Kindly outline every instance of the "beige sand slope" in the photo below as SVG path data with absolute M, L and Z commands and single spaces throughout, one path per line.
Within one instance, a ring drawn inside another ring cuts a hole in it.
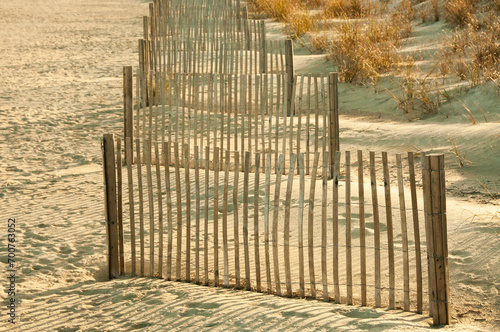
M 41 331 L 212 330 L 216 331 L 237 330 L 338 330 L 342 331 L 421 330 L 430 329 L 428 317 L 415 314 L 295 299 L 291 300 L 262 294 L 197 286 L 154 279 L 127 278 L 104 282 L 105 240 L 102 175 L 99 136 L 106 132 L 121 132 L 121 80 L 122 66 L 136 63 L 136 40 L 141 36 L 142 18 L 147 12 L 148 3 L 137 0 L 79 1 L 61 0 L 16 0 L 0 2 L 0 182 L 1 217 L 5 226 L 8 218 L 16 218 L 17 228 L 18 305 L 16 331 Z M 447 134 L 483 148 L 466 159 L 474 158 L 468 172 L 488 175 L 489 186 L 498 186 L 498 144 L 500 124 L 495 122 L 473 126 L 466 122 L 440 117 L 423 122 L 411 123 L 388 120 L 389 116 L 356 118 L 349 114 L 349 110 L 364 110 L 353 113 L 365 115 L 367 99 L 356 104 L 352 87 L 345 86 L 341 99 L 343 148 L 403 151 L 415 147 L 447 152 L 450 170 L 449 183 L 455 198 L 449 197 L 450 264 L 453 325 L 444 329 L 454 331 L 481 331 L 499 329 L 500 287 L 500 229 L 498 207 L 464 170 L 457 170 L 449 153 Z M 6 267 L 2 264 L 0 331 L 13 330 L 6 316 Z M 1 248 L 1 261 L 6 262 L 6 225 Z M 376 101 L 385 97 L 374 95 Z

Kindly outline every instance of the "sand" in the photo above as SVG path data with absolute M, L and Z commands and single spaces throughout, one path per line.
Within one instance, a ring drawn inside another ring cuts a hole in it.
M 7 294 L 1 291 L 2 309 L 0 330 L 41 331 L 200 330 L 298 330 L 430 330 L 430 318 L 418 314 L 297 299 L 287 299 L 264 294 L 207 287 L 147 278 L 125 278 L 105 282 L 105 233 L 100 135 L 110 132 L 120 133 L 122 129 L 122 66 L 137 64 L 137 39 L 141 36 L 143 15 L 147 14 L 148 3 L 136 0 L 42 1 L 1 1 L 0 59 L 0 195 L 3 219 L 16 218 L 17 313 L 15 326 L 8 323 L 6 314 Z M 444 329 L 454 331 L 480 331 L 500 329 L 500 229 L 498 201 L 500 159 L 497 154 L 500 136 L 498 87 L 492 84 L 466 92 L 459 98 L 470 104 L 480 124 L 474 125 L 464 117 L 464 107 L 456 100 L 445 106 L 448 111 L 422 121 L 408 122 L 399 115 L 391 98 L 368 87 L 341 84 L 341 149 L 398 152 L 428 150 L 447 153 L 447 169 L 450 272 L 453 325 Z M 297 57 L 297 71 L 319 71 L 324 64 L 320 55 Z M 458 167 L 449 142 L 451 136 L 470 161 L 463 169 Z M 3 232 L 1 261 L 6 262 L 7 226 Z M 475 103 L 483 105 L 489 123 L 484 122 Z M 419 28 L 440 31 L 439 26 Z M 2 287 L 7 288 L 7 279 L 2 277 Z M 2 276 L 8 275 L 4 264 Z M 307 53 L 297 48 L 298 55 Z

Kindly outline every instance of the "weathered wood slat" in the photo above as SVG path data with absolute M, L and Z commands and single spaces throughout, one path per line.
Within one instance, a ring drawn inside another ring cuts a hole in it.
M 367 287 L 366 272 L 366 237 L 365 214 L 364 182 L 363 155 L 361 150 L 357 150 L 358 168 L 358 187 L 359 209 L 360 240 L 361 280 L 361 301 L 363 306 L 367 306 Z
M 142 171 L 141 148 L 140 140 L 136 138 L 136 148 L 137 172 L 138 182 L 139 204 L 139 214 L 140 228 L 139 232 L 140 236 L 140 254 L 141 258 L 140 269 L 140 277 L 144 276 L 145 260 L 145 250 L 144 227 L 144 201 L 143 192 Z
M 260 203 L 259 199 L 260 195 L 259 193 L 260 185 L 260 153 L 256 153 L 255 158 L 255 164 L 254 195 L 254 242 L 255 264 L 256 284 L 256 288 L 257 292 L 261 292 L 261 265 L 260 261 L 259 238 L 259 207 Z
M 417 291 L 417 313 L 422 313 L 423 309 L 423 298 L 422 275 L 421 250 L 420 235 L 419 217 L 418 210 L 418 206 L 415 175 L 414 156 L 413 152 L 408 152 L 409 175 L 410 179 L 411 200 L 412 204 L 412 215 L 414 235 L 415 249 L 415 256 Z
M 386 209 L 387 233 L 388 244 L 389 270 L 389 309 L 395 309 L 395 276 L 394 241 L 393 229 L 392 210 L 391 191 L 389 170 L 387 153 L 383 151 L 382 157 L 384 176 L 385 199 Z
M 163 262 L 164 240 L 163 235 L 164 235 L 163 212 L 163 195 L 161 182 L 161 172 L 159 143 L 155 141 L 155 147 L 154 145 L 155 153 L 155 161 L 156 159 L 155 167 L 157 183 L 158 212 L 158 241 L 159 245 L 158 252 L 158 277 L 161 278 L 163 277 Z
M 315 279 L 314 256 L 314 217 L 315 197 L 316 181 L 317 171 L 319 160 L 319 153 L 315 153 L 314 157 L 310 188 L 309 195 L 308 226 L 308 246 L 309 268 L 309 275 L 311 291 L 311 296 L 316 299 L 316 283 Z
M 103 154 L 104 177 L 105 187 L 105 199 L 106 219 L 108 266 L 108 278 L 118 278 L 120 274 L 119 265 L 119 247 L 117 213 L 117 191 L 115 167 L 114 136 L 111 134 L 107 134 L 103 136 L 102 146 Z
M 409 264 L 408 241 L 407 223 L 406 216 L 406 208 L 404 190 L 403 168 L 401 155 L 397 153 L 396 157 L 397 175 L 398 180 L 399 198 L 400 213 L 401 225 L 402 243 L 403 265 L 404 291 L 404 310 L 409 312 L 410 308 L 410 287 Z
M 122 163 L 122 149 L 121 138 L 117 138 L 116 161 L 116 168 L 117 190 L 117 217 L 118 235 L 119 267 L 119 271 L 120 275 L 125 275 L 124 254 L 124 244 L 123 221 L 123 196 L 122 198 L 123 190 L 123 186 Z
M 377 182 L 376 178 L 375 157 L 375 153 L 370 151 L 370 176 L 371 186 L 374 229 L 375 258 L 375 307 L 381 307 L 381 254 L 380 233 L 380 229 L 379 210 L 378 203 Z
M 333 202 L 332 207 L 333 229 L 333 267 L 334 281 L 335 303 L 341 303 L 339 272 L 339 188 L 340 166 L 340 161 L 341 155 L 340 151 L 335 152 L 335 157 L 333 167 L 333 185 L 332 200 Z
M 284 161 L 284 156 L 281 154 L 279 157 L 279 161 L 276 173 L 275 191 L 273 211 L 273 222 L 272 233 L 273 251 L 274 281 L 275 279 L 276 294 L 281 296 L 281 287 L 279 266 L 278 245 L 278 226 L 280 194 L 281 182 L 281 178 Z
M 352 268 L 352 230 L 351 207 L 351 187 L 350 156 L 350 152 L 346 150 L 345 154 L 346 160 L 346 174 L 345 178 L 346 184 L 345 204 L 346 216 L 346 231 L 345 235 L 346 241 L 346 275 L 347 297 L 347 304 L 352 305 L 353 303 L 353 291 Z
M 128 194 L 129 194 L 129 207 L 130 229 L 131 258 L 131 274 L 134 278 L 136 274 L 136 241 L 135 218 L 135 213 L 134 192 L 133 179 L 132 162 L 128 162 L 127 165 Z M 133 161 L 133 149 L 131 137 L 127 137 L 125 146 L 126 154 L 126 160 Z
M 290 222 L 291 198 L 293 186 L 294 172 L 296 161 L 296 154 L 292 153 L 290 164 L 286 195 L 285 206 L 284 234 L 284 256 L 287 296 L 292 298 L 291 270 L 290 259 Z

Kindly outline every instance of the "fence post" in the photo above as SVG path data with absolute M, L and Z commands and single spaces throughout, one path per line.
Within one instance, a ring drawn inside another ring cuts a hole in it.
M 449 299 L 449 280 L 448 257 L 447 234 L 446 205 L 444 158 L 444 154 L 430 154 L 425 156 L 425 161 L 423 173 L 424 187 L 424 196 L 427 248 L 428 252 L 430 301 L 429 306 L 430 316 L 433 316 L 433 325 L 450 324 L 451 319 Z
M 294 83 L 294 74 L 293 51 L 293 42 L 290 38 L 285 41 L 285 64 L 287 84 L 286 87 L 287 99 L 286 97 L 287 103 L 287 116 L 294 116 L 293 103 L 293 92 L 292 94 Z
M 260 32 L 261 30 L 261 36 L 260 41 L 261 39 L 260 52 L 260 72 L 262 73 L 266 73 L 267 71 L 267 57 L 266 36 L 266 30 L 265 21 L 261 19 L 260 23 L 261 27 Z
M 127 144 L 126 137 L 130 138 L 130 142 L 133 142 L 134 121 L 133 116 L 133 81 L 132 66 L 123 66 L 123 83 L 124 105 L 124 134 L 125 144 Z M 125 160 L 126 164 L 133 163 L 133 160 L 129 161 L 126 156 Z M 125 146 L 125 151 L 127 150 L 127 146 Z
M 119 254 L 118 250 L 119 246 L 117 216 L 117 189 L 115 167 L 114 138 L 113 134 L 105 134 L 102 141 L 105 193 L 105 205 L 107 244 L 108 266 L 108 275 L 109 279 L 115 278 L 119 277 Z
M 339 118 L 338 95 L 338 73 L 329 73 L 328 77 L 329 91 L 329 148 L 330 164 L 334 166 L 335 158 L 335 152 L 340 151 L 339 136 Z M 330 173 L 330 179 L 333 178 L 333 168 L 331 168 Z

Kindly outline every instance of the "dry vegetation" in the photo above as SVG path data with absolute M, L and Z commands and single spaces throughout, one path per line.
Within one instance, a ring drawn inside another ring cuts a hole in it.
M 340 78 L 345 82 L 354 83 L 371 84 L 377 93 L 381 91 L 379 82 L 386 77 L 395 84 L 387 90 L 397 103 L 399 108 L 410 119 L 421 118 L 438 112 L 441 98 L 445 94 L 445 100 L 450 98 L 450 92 L 442 86 L 446 84 L 462 83 L 471 88 L 489 81 L 499 82 L 500 74 L 500 0 L 386 0 L 379 2 L 373 2 L 369 0 L 251 0 L 252 10 L 284 22 L 284 32 L 316 52 L 326 53 L 328 59 L 337 65 Z M 421 24 L 432 24 L 441 20 L 445 20 L 447 33 L 439 48 L 430 60 L 434 63 L 431 70 L 422 68 L 414 64 L 420 60 L 418 53 L 410 54 L 401 51 L 416 27 Z

